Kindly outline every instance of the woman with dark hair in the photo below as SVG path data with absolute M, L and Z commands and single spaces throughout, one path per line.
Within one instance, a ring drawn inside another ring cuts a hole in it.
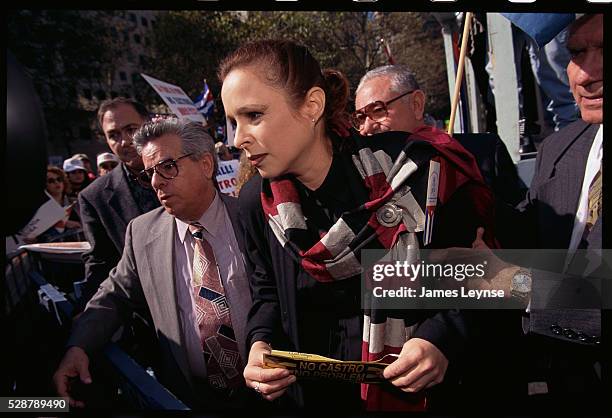
M 225 58 L 218 70 L 226 115 L 236 127 L 235 142 L 258 172 L 241 190 L 239 201 L 245 230 L 253 300 L 248 323 L 250 354 L 244 373 L 247 385 L 271 401 L 288 390 L 297 406 L 341 405 L 343 409 L 361 409 L 357 385 L 302 381 L 295 385 L 296 378 L 284 369 L 263 369 L 263 354 L 274 349 L 308 352 L 343 360 L 376 360 L 392 352 L 400 357 L 384 371 L 390 385 L 361 385 L 361 396 L 368 410 L 424 410 L 426 401 L 422 391 L 443 381 L 450 361 L 452 365 L 465 346 L 465 324 L 461 312 L 408 310 L 393 313 L 361 305 L 361 249 L 387 249 L 395 256 L 406 256 L 406 249 L 470 246 L 478 226 L 491 224 L 490 197 L 472 157 L 450 137 L 426 126 L 415 133 L 389 132 L 364 138 L 349 132 L 346 110 L 349 90 L 345 77 L 336 70 L 323 70 L 305 47 L 286 41 L 249 42 Z M 439 163 L 441 179 L 433 231 L 425 233 L 427 183 L 431 160 Z M 491 236 L 484 239 L 493 246 Z
M 68 235 L 66 230 L 76 230 L 81 228 L 81 224 L 77 212 L 74 207 L 70 206 L 70 201 L 68 197 L 70 193 L 70 183 L 64 171 L 58 167 L 52 166 L 47 166 L 47 177 L 46 190 L 51 197 L 56 200 L 58 204 L 69 209 L 67 209 L 65 218 L 59 221 L 53 226 L 41 234 L 37 239 L 40 242 L 49 242 L 59 240 L 64 234 Z M 70 236 L 69 240 L 74 240 L 74 236 Z

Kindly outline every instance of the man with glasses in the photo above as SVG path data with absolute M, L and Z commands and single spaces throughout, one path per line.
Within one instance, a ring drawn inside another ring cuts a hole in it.
M 425 94 L 420 88 L 413 73 L 403 66 L 399 65 L 387 65 L 370 71 L 363 76 L 357 88 L 355 104 L 356 111 L 352 114 L 351 121 L 353 126 L 362 135 L 367 136 L 388 131 L 397 131 L 414 132 L 419 127 L 424 125 Z
M 91 245 L 91 249 L 84 254 L 86 283 L 82 298 L 83 304 L 96 292 L 99 285 L 106 277 L 119 260 L 123 251 L 126 227 L 132 219 L 159 206 L 159 202 L 150 186 L 139 182 L 136 175 L 145 167 L 132 142 L 133 135 L 148 118 L 148 112 L 142 104 L 132 99 L 120 97 L 102 102 L 97 115 L 99 125 L 112 152 L 121 162 L 121 168 L 97 179 L 79 194 L 80 213 L 86 238 Z
M 68 343 L 69 348 L 54 377 L 59 395 L 69 397 L 71 406 L 82 405 L 71 393 L 69 377 L 79 377 L 84 384 L 91 381 L 88 367 L 90 354 L 103 347 L 119 326 L 134 311 L 149 311 L 156 329 L 160 352 L 160 364 L 155 376 L 174 394 L 192 407 L 205 407 L 210 410 L 242 406 L 254 393 L 246 388 L 242 374 L 246 359 L 245 328 L 251 297 L 243 256 L 244 245 L 239 226 L 237 199 L 220 194 L 214 185 L 217 165 L 213 140 L 201 125 L 194 122 L 169 119 L 145 124 L 136 134 L 134 140 L 144 162 L 144 169 L 138 174 L 141 181 L 150 183 L 163 206 L 131 221 L 127 228 L 124 254 L 116 267 L 102 284 L 76 323 Z

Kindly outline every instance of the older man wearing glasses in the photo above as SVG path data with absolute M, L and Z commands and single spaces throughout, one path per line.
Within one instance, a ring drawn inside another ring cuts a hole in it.
M 54 377 L 58 394 L 69 398 L 71 406 L 83 406 L 71 389 L 70 377 L 79 377 L 84 384 L 92 381 L 89 371 L 89 355 L 103 347 L 122 323 L 135 311 L 149 312 L 155 326 L 160 352 L 160 363 L 156 373 L 158 379 L 179 398 L 192 407 L 205 407 L 209 410 L 222 409 L 233 406 L 244 407 L 254 394 L 247 390 L 242 375 L 246 357 L 245 326 L 251 298 L 243 256 L 244 244 L 239 228 L 237 199 L 220 194 L 215 187 L 216 159 L 213 140 L 200 124 L 173 119 L 146 123 L 134 136 L 134 141 L 145 166 L 138 176 L 141 181 L 151 184 L 162 206 L 131 221 L 127 227 L 124 253 L 117 266 L 102 284 L 76 323 L 68 343 L 69 348 Z
M 403 66 L 399 65 L 388 65 L 371 70 L 363 76 L 357 88 L 355 104 L 356 111 L 352 114 L 351 121 L 353 126 L 363 136 L 389 131 L 400 131 L 413 132 L 419 127 L 424 125 L 425 94 L 420 88 L 413 73 Z

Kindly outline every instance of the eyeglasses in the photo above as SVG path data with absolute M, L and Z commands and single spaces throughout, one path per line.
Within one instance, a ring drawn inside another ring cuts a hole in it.
M 193 155 L 192 153 L 188 153 L 175 159 L 171 159 L 162 161 L 147 169 L 143 170 L 138 174 L 138 180 L 145 184 L 150 184 L 154 172 L 156 173 L 165 179 L 169 180 L 173 179 L 179 175 L 179 171 L 177 163 L 180 159 Z
M 352 113 L 350 118 L 352 126 L 357 130 L 361 130 L 365 124 L 367 118 L 369 117 L 372 121 L 379 122 L 388 116 L 388 105 L 401 98 L 416 91 L 416 88 L 400 95 L 385 102 L 381 101 L 376 101 L 368 104 Z
M 56 178 L 50 177 L 52 178 L 47 178 L 47 184 L 63 183 L 63 180 L 60 178 Z

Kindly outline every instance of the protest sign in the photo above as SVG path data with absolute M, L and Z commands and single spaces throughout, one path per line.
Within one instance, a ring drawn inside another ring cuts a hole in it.
M 188 119 L 197 122 L 206 122 L 206 121 L 193 102 L 181 88 L 175 85 L 156 79 L 141 72 L 141 75 L 153 88 L 160 96 L 176 116 L 181 119 Z
M 370 362 L 352 361 L 342 361 L 313 354 L 272 350 L 270 354 L 265 353 L 263 358 L 264 368 L 284 368 L 290 370 L 292 374 L 299 378 L 306 379 L 340 381 L 355 383 L 381 383 L 387 381 L 383 376 L 384 369 L 391 363 L 397 359 L 397 355 L 390 354 L 377 361 Z
M 239 160 L 231 160 L 229 161 L 218 161 L 218 170 L 216 178 L 217 183 L 221 192 L 232 196 L 237 196 L 235 191 L 237 182 L 237 177 L 239 165 Z

